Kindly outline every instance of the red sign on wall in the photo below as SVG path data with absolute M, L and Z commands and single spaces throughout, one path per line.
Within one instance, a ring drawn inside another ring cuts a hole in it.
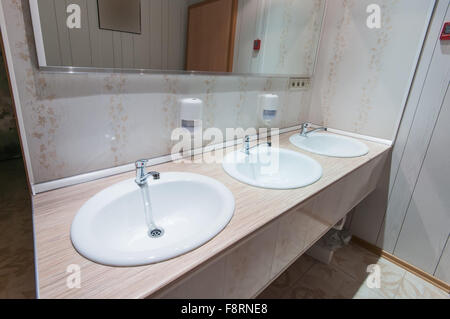
M 450 22 L 446 22 L 444 25 L 441 35 L 440 39 L 443 40 L 450 40 Z
M 253 48 L 255 51 L 259 51 L 261 48 L 261 41 L 260 39 L 256 39 L 255 41 L 254 39 L 254 43 Z

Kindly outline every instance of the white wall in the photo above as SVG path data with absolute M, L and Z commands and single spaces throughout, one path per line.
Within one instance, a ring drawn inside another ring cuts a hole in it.
M 304 0 L 300 1 L 284 0 L 240 0 L 237 20 L 233 71 L 239 73 L 280 74 L 293 75 L 312 76 L 314 69 L 324 12 L 325 0 Z M 262 40 L 261 50 L 257 52 L 253 50 L 253 42 L 256 38 Z
M 141 0 L 141 34 L 135 34 L 99 29 L 97 0 L 38 0 L 40 17 L 47 62 L 48 66 L 69 66 L 115 68 L 134 68 L 184 70 L 185 56 L 188 0 Z M 66 25 L 67 14 L 66 10 L 67 4 L 80 4 L 82 18 L 81 29 L 68 29 Z
M 450 282 L 450 245 L 448 241 L 450 234 L 450 203 L 449 199 L 450 179 L 450 162 L 448 124 L 450 120 L 450 93 L 449 89 L 450 73 L 450 43 L 440 41 L 439 37 L 444 21 L 450 20 L 449 1 L 441 0 L 438 4 L 424 48 L 413 86 L 394 147 L 390 169 L 390 179 L 384 185 L 380 185 L 378 193 L 370 197 L 356 209 L 352 222 L 352 230 L 358 236 L 399 257 L 446 282 Z
M 284 0 L 268 0 L 269 4 L 264 25 L 264 35 L 262 39 L 262 54 L 260 58 L 259 65 L 262 74 L 300 74 L 310 76 L 313 74 L 316 56 L 324 13 L 325 5 L 325 0 L 304 0 L 300 1 Z

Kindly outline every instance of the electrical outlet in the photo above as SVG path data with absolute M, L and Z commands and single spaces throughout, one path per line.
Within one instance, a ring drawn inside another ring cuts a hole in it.
M 289 89 L 292 90 L 305 90 L 309 89 L 310 85 L 310 79 L 308 78 L 290 78 Z

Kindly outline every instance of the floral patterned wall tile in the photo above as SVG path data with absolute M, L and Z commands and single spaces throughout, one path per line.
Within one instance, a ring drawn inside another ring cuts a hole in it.
M 412 73 L 415 69 L 417 56 L 422 44 L 422 37 L 428 25 L 429 14 L 434 4 L 434 0 L 377 0 L 380 10 L 380 28 L 368 28 L 367 21 L 369 14 L 366 9 L 374 2 L 369 0 L 334 0 L 328 2 L 326 17 L 313 86 L 312 100 L 309 118 L 312 122 L 347 131 L 390 140 L 394 139 L 402 116 L 406 96 L 409 90 Z

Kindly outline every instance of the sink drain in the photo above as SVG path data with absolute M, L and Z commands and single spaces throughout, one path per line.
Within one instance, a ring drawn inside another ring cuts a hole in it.
M 163 229 L 159 229 L 157 228 L 149 231 L 149 236 L 152 238 L 158 238 L 163 236 L 164 235 L 164 231 Z

